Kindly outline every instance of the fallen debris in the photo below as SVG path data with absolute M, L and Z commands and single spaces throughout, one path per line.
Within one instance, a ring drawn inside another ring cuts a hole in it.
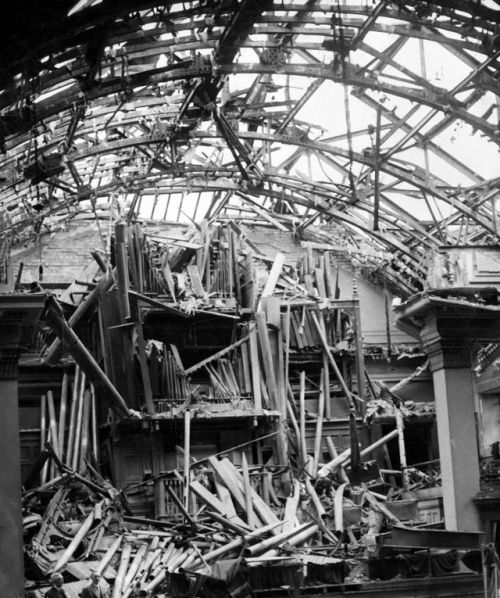
M 60 398 L 50 390 L 41 397 L 41 456 L 27 480 L 23 499 L 28 587 L 37 591 L 47 586 L 50 573 L 61 573 L 68 591 L 97 573 L 111 586 L 113 598 L 169 594 L 173 596 L 248 595 L 259 589 L 345 586 L 380 577 L 380 562 L 391 557 L 393 575 L 413 575 L 408 563 L 420 551 L 421 545 L 398 552 L 402 529 L 418 533 L 427 525 L 422 514 L 423 492 L 440 486 L 439 472 L 406 465 L 404 457 L 404 422 L 418 407 L 397 397 L 396 391 L 411 382 L 425 366 L 391 390 L 371 380 L 365 370 L 359 327 L 359 302 L 355 288 L 352 301 L 338 299 L 338 278 L 327 250 L 317 260 L 310 245 L 294 264 L 283 251 L 269 258 L 235 224 L 210 227 L 206 222 L 183 238 L 168 243 L 146 236 L 139 227 L 116 224 L 114 269 L 106 270 L 66 322 L 63 309 L 52 296 L 47 303 L 47 321 L 62 343 L 47 335 L 47 355 L 51 360 L 65 350 L 76 363 L 73 376 L 69 367 L 63 375 Z M 143 478 L 116 489 L 110 481 L 119 465 L 111 463 L 114 444 L 134 429 L 157 438 L 163 424 L 181 432 L 167 459 L 159 448 L 154 471 L 141 471 Z M 239 414 L 254 425 L 246 441 L 197 458 L 191 432 L 198 421 L 214 419 L 233 422 Z M 361 440 L 360 426 L 382 413 L 394 420 L 392 431 Z M 389 443 L 399 441 L 400 467 L 382 466 L 376 459 Z M 77 336 L 79 324 L 92 312 L 98 319 L 97 333 L 84 344 Z M 330 430 L 337 415 L 348 432 L 349 444 L 338 445 Z M 453 555 L 448 564 L 451 572 L 461 559 Z M 425 558 L 432 559 L 437 549 L 430 545 Z M 366 400 L 365 377 L 372 396 Z
M 388 497 L 372 490 L 365 484 L 354 486 L 332 473 L 314 480 L 307 477 L 296 478 L 290 471 L 292 494 L 278 496 L 276 504 L 267 504 L 263 499 L 255 477 L 244 462 L 238 468 L 226 458 L 211 458 L 191 465 L 192 477 L 190 488 L 196 498 L 196 507 L 188 512 L 182 508 L 179 513 L 159 520 L 127 516 L 127 493 L 115 490 L 87 471 L 86 477 L 70 472 L 24 494 L 23 501 L 27 561 L 30 586 L 41 588 L 50 574 L 57 571 L 63 574 L 66 588 L 86 579 L 94 572 L 103 576 L 113 589 L 113 596 L 128 597 L 137 592 L 180 592 L 180 587 L 196 588 L 196 595 L 204 596 L 202 589 L 211 585 L 228 587 L 238 583 L 243 595 L 250 595 L 252 589 L 275 587 L 277 571 L 304 587 L 320 583 L 344 584 L 354 577 L 359 581 L 360 570 L 367 580 L 381 551 L 405 545 L 405 558 L 411 558 L 401 532 L 407 529 L 416 550 L 424 547 L 432 532 L 425 533 L 417 521 L 407 519 L 403 528 Z M 475 549 L 479 540 L 477 534 L 472 539 L 461 534 L 455 547 L 452 532 L 435 532 L 440 546 L 428 545 L 430 559 L 434 549 Z M 147 483 L 164 484 L 163 477 Z M 297 577 L 292 571 L 303 573 Z

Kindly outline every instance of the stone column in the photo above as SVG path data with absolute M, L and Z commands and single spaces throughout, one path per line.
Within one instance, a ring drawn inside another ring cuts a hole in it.
M 19 354 L 29 348 L 33 332 L 33 327 L 42 312 L 45 296 L 36 294 L 0 294 L 0 475 L 0 598 L 19 598 L 24 595 L 24 570 L 21 497 L 21 477 L 18 390 L 18 366 Z
M 476 531 L 481 529 L 478 510 L 473 502 L 473 498 L 479 490 L 479 456 L 477 438 L 475 400 L 471 364 L 472 341 L 464 322 L 461 326 L 460 318 L 441 319 L 439 315 L 433 312 L 426 314 L 420 334 L 425 349 L 429 356 L 434 385 L 438 438 L 441 468 L 445 524 L 447 530 Z
M 15 598 L 24 596 L 23 541 L 22 528 L 20 447 L 18 405 L 18 351 L 14 349 L 0 349 L 0 403 L 1 407 L 0 428 L 0 577 L 0 596 L 7 598 Z

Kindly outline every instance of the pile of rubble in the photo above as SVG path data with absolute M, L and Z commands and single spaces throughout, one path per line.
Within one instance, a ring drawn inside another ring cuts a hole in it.
M 480 534 L 459 534 L 438 529 L 423 518 L 420 500 L 425 489 L 438 496 L 439 472 L 432 463 L 423 471 L 406 465 L 403 419 L 415 412 L 396 393 L 426 368 L 426 363 L 391 389 L 371 380 L 364 367 L 357 290 L 353 288 L 353 299 L 339 300 L 339 266 L 334 271 L 328 249 L 315 256 L 312 245 L 301 248 L 298 262 L 278 252 L 270 260 L 235 224 L 211 229 L 204 222 L 192 237 L 168 244 L 146 238 L 138 226 L 116 225 L 113 268 L 101 263 L 102 275 L 73 311 L 63 299 L 48 298 L 45 318 L 52 331 L 43 359 L 55 364 L 66 350 L 76 363 L 72 389 L 65 373 L 58 408 L 51 391 L 41 399 L 42 456 L 25 486 L 23 501 L 27 582 L 34 596 L 43 596 L 50 575 L 62 573 L 66 595 L 77 597 L 94 571 L 112 588 L 112 598 L 143 596 L 245 596 L 269 590 L 276 594 L 328 588 L 355 588 L 373 580 L 445 574 L 459 570 L 470 551 L 479 548 Z M 166 471 L 159 466 L 141 482 L 117 491 L 99 472 L 100 433 L 124 423 L 124 438 L 134 422 L 147 432 L 169 421 L 176 428 L 184 420 L 184 447 L 169 446 L 171 462 L 183 455 L 183 469 Z M 252 440 L 196 461 L 191 454 L 191 418 L 220 415 L 223 406 L 230 418 L 238 411 L 259 419 Z M 396 429 L 361 449 L 360 422 L 384 413 L 391 417 Z M 192 330 L 199 313 L 210 325 L 206 350 L 198 341 L 186 348 L 181 331 Z M 398 442 L 400 469 L 382 469 L 374 458 L 393 440 Z M 338 453 L 327 425 L 343 419 L 350 438 L 350 448 Z M 131 503 L 143 494 L 152 510 L 138 514 Z M 93 316 L 101 336 L 86 338 L 85 327 Z M 158 322 L 170 333 L 156 338 Z M 247 445 L 257 443 L 254 456 Z M 66 322 L 62 307 L 72 314 Z M 75 334 L 81 332 L 89 347 Z
M 474 538 L 465 544 L 451 532 L 429 531 L 428 526 L 416 520 L 417 513 L 412 502 L 401 498 L 395 500 L 373 489 L 380 481 L 354 485 L 349 482 L 349 456 L 344 453 L 321 469 L 316 480 L 307 475 L 295 476 L 283 469 L 271 473 L 271 483 L 259 486 L 250 482 L 249 468 L 242 452 L 241 466 L 237 467 L 229 459 L 212 456 L 191 466 L 191 482 L 184 487 L 184 496 L 178 496 L 167 482 L 169 478 L 186 479 L 176 470 L 146 483 L 161 483 L 174 500 L 177 512 L 157 519 L 134 516 L 128 508 L 127 493 L 117 491 L 88 464 L 84 476 L 63 466 L 54 479 L 24 493 L 23 501 L 26 563 L 28 584 L 33 596 L 42 596 L 49 576 L 57 571 L 63 575 L 66 594 L 77 596 L 93 571 L 97 572 L 112 589 L 112 598 L 135 596 L 247 596 L 257 591 L 272 588 L 278 590 L 334 586 L 355 587 L 370 579 L 386 579 L 396 576 L 442 575 L 456 571 L 467 552 L 452 546 L 456 542 L 464 548 L 474 544 Z M 417 543 L 430 542 L 430 548 L 398 546 L 399 536 L 409 532 L 421 535 Z M 445 534 L 450 550 L 432 549 L 433 533 Z

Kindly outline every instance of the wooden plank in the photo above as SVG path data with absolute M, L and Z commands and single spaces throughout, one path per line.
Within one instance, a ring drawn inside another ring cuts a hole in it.
M 290 304 L 287 307 L 286 313 L 280 315 L 282 338 L 281 344 L 282 352 L 284 351 L 283 378 L 282 382 L 283 386 L 284 406 L 284 418 L 286 418 L 287 383 L 289 378 L 289 369 L 290 347 L 290 333 L 291 329 L 290 324 Z
M 325 398 L 324 387 L 324 373 L 321 369 L 321 377 L 318 401 L 318 409 L 315 434 L 314 455 L 313 474 L 316 478 L 319 463 L 321 459 L 322 434 Z
M 80 457 L 81 437 L 83 428 L 82 425 L 86 399 L 89 400 L 90 397 L 87 397 L 87 390 L 84 390 L 84 384 L 81 385 L 78 407 L 75 424 L 75 430 L 74 445 L 72 457 L 71 468 L 76 471 L 79 469 Z
M 396 423 L 396 428 L 398 431 L 398 442 L 400 461 L 400 465 L 402 470 L 403 476 L 403 488 L 407 491 L 410 483 L 409 477 L 409 473 L 407 469 L 406 449 L 405 445 L 404 430 L 404 425 L 403 416 L 401 411 L 398 406 L 394 405 L 394 412 Z
M 309 320 L 308 312 L 304 305 L 302 309 L 300 327 L 303 331 L 304 343 L 306 347 L 314 347 L 315 343 L 314 338 L 311 333 L 311 330 Z
M 117 284 L 119 292 L 120 312 L 122 320 L 130 320 L 131 315 L 128 295 L 129 289 L 129 278 L 127 254 L 125 235 L 127 227 L 126 222 L 118 222 L 115 226 L 115 260 L 116 266 Z
M 246 501 L 243 488 L 238 485 L 238 481 L 235 477 L 233 472 L 229 469 L 224 461 L 220 461 L 215 457 L 212 456 L 207 459 L 216 474 L 221 484 L 225 485 L 232 495 L 234 499 L 241 509 L 246 513 Z
M 138 271 L 136 254 L 134 246 L 134 242 L 133 231 L 131 227 L 128 227 L 126 230 L 127 241 L 129 258 L 129 270 L 131 278 L 131 282 L 136 290 L 139 291 L 140 287 L 138 275 Z
M 311 312 L 309 310 L 307 319 L 310 333 L 313 339 L 314 347 L 318 347 L 322 345 L 320 336 L 312 320 L 311 316 Z M 326 335 L 326 329 L 322 322 L 320 320 L 320 324 L 322 324 L 322 328 Z
M 359 303 L 359 300 L 355 301 L 353 312 L 352 311 L 353 319 L 352 326 L 354 331 L 356 351 L 356 358 L 355 362 L 356 366 L 357 392 L 362 401 L 361 405 L 364 407 L 365 395 L 365 367 L 363 346 L 361 322 L 361 315 Z M 354 291 L 353 295 L 355 299 L 358 299 L 357 286 L 354 286 Z
M 302 460 L 304 467 L 307 461 L 307 450 L 305 428 L 305 371 L 301 371 L 300 376 L 300 381 L 299 410 L 300 416 L 299 420 L 300 424 L 300 441 L 302 453 Z
M 326 353 L 330 363 L 340 384 L 345 396 L 349 403 L 351 407 L 354 407 L 353 403 L 352 394 L 348 388 L 340 371 L 334 359 L 326 338 L 315 313 L 311 312 L 312 319 L 320 336 L 323 347 Z
M 42 453 L 44 452 L 47 439 L 47 428 L 46 421 L 47 423 L 46 412 L 46 395 L 41 395 L 40 427 L 40 452 Z M 42 469 L 40 480 L 41 484 L 44 484 L 47 480 L 48 464 L 46 461 Z
M 323 349 L 322 353 L 322 357 L 324 377 L 324 383 L 325 405 L 325 417 L 328 421 L 332 416 L 331 394 L 330 391 L 330 379 L 329 364 L 328 357 Z
M 247 521 L 250 526 L 255 529 L 258 523 L 254 513 L 251 492 L 252 489 L 250 481 L 249 470 L 246 456 L 244 451 L 242 451 L 242 465 L 243 479 L 246 503 Z
M 299 315 L 296 309 L 291 311 L 291 322 L 295 337 L 296 343 L 299 350 L 305 348 L 304 340 L 303 336 L 300 331 L 300 326 Z
M 306 247 L 306 275 L 312 275 L 313 272 L 315 267 L 315 263 L 313 250 L 311 246 L 310 245 Z
M 292 496 L 288 497 L 285 504 L 285 508 L 283 516 L 284 525 L 283 526 L 283 531 L 292 530 L 295 526 L 296 528 L 297 512 L 300 496 L 300 483 L 296 478 L 293 482 L 294 490 Z
M 255 410 L 262 411 L 262 406 L 261 381 L 260 376 L 260 366 L 258 352 L 256 324 L 250 323 L 249 346 L 249 354 L 251 365 L 252 386 L 253 390 Z
M 174 344 L 170 344 L 170 349 L 174 358 L 176 364 L 181 373 L 185 374 L 185 371 L 180 354 L 176 345 Z
M 228 512 L 231 516 L 236 517 L 237 515 L 233 502 L 231 498 L 231 494 L 224 484 L 219 482 L 215 476 L 214 482 L 215 488 L 219 499 L 224 505 Z
M 60 404 L 59 416 L 58 431 L 58 436 L 59 458 L 63 461 L 66 424 L 67 400 L 68 395 L 69 379 L 66 371 L 63 375 L 61 395 Z
M 202 284 L 200 274 L 198 269 L 196 265 L 187 265 L 187 271 L 190 278 L 191 284 L 192 289 L 195 296 L 201 298 L 205 296 L 205 291 Z
M 81 426 L 82 430 L 79 456 L 78 463 L 78 471 L 83 471 L 85 466 L 85 461 L 88 457 L 89 435 L 90 410 L 91 408 L 91 393 L 89 389 L 84 392 L 83 407 L 82 422 Z
M 186 410 L 184 416 L 184 506 L 187 512 L 189 509 L 190 487 L 191 480 L 190 463 L 190 458 L 191 442 L 190 438 L 191 434 L 191 414 L 189 410 Z
M 286 390 L 284 381 L 283 344 L 281 330 L 281 301 L 279 297 L 265 297 L 262 302 L 266 315 L 269 326 L 268 331 L 268 335 L 276 378 L 278 394 L 278 408 L 281 413 L 283 420 L 286 419 Z
M 272 408 L 278 410 L 280 407 L 276 375 L 271 352 L 271 348 L 268 334 L 266 316 L 264 312 L 258 311 L 255 315 L 257 325 L 259 342 L 263 359 L 264 368 L 266 379 L 266 383 L 268 390 Z
M 261 297 L 267 297 L 273 294 L 284 264 L 285 258 L 284 254 L 278 252 L 275 258 L 263 291 Z
M 57 457 L 61 460 L 61 453 L 58 442 L 58 438 L 57 423 L 53 393 L 50 389 L 47 393 L 47 401 L 49 420 L 49 427 L 51 439 L 52 447 Z
M 278 523 L 279 521 L 275 514 L 252 487 L 250 490 L 255 511 L 263 522 L 270 525 L 273 524 Z M 242 477 L 231 462 L 226 458 L 222 460 L 222 461 L 228 470 L 233 473 L 233 478 L 238 485 L 239 489 L 243 492 L 244 488 Z
M 335 298 L 335 282 L 332 271 L 331 267 L 330 254 L 328 251 L 325 251 L 324 256 L 325 283 L 326 291 L 326 296 L 329 298 Z
M 135 322 L 135 328 L 137 341 L 137 345 L 140 369 L 143 386 L 144 396 L 147 413 L 152 416 L 155 412 L 155 409 L 151 385 L 150 373 L 147 361 L 146 350 L 146 345 L 144 337 L 142 324 L 139 322 Z
M 204 219 L 200 224 L 200 236 L 203 246 L 201 250 L 202 253 L 201 264 L 199 268 L 202 278 L 205 283 L 205 287 L 209 292 L 210 288 L 209 272 L 210 266 L 210 233 L 208 220 Z
M 313 280 L 313 276 L 310 274 L 305 274 L 304 279 L 304 283 L 306 288 L 309 293 L 315 297 L 317 296 L 315 289 Z
M 176 301 L 175 286 L 175 282 L 171 270 L 168 260 L 168 255 L 164 254 L 161 259 L 163 275 L 164 275 L 168 288 L 173 300 Z
M 260 376 L 260 386 L 262 398 L 263 403 L 266 409 L 272 408 L 270 406 L 270 401 L 268 391 L 266 386 L 265 381 L 263 376 Z
M 95 389 L 93 385 L 91 385 L 91 426 L 92 448 L 92 452 L 96 463 L 100 463 L 100 455 L 98 439 L 97 407 L 96 397 L 95 393 Z
M 238 257 L 237 244 L 236 236 L 233 230 L 228 230 L 228 234 L 230 235 L 232 249 L 232 253 L 233 265 L 232 263 L 234 280 L 235 296 L 237 301 L 241 306 L 241 298 L 240 269 L 238 261 Z
M 315 271 L 315 278 L 317 290 L 320 297 L 327 297 L 326 287 L 325 284 L 324 269 L 322 268 L 316 268 Z
M 296 452 L 297 458 L 302 459 L 303 452 L 302 449 L 302 444 L 300 431 L 294 409 L 294 398 L 289 384 L 288 383 L 287 411 L 288 419 L 292 426 L 295 435 L 296 443 Z
M 72 453 L 75 430 L 76 414 L 78 401 L 80 382 L 80 369 L 78 365 L 76 365 L 72 390 L 72 395 L 70 411 L 69 426 L 67 444 L 64 462 L 66 466 L 71 466 L 72 458 Z
M 249 348 L 247 343 L 243 343 L 241 346 L 241 362 L 244 384 L 244 391 L 247 395 L 252 392 L 251 374 L 250 370 L 249 355 Z
M 99 280 L 96 285 L 82 301 L 74 312 L 70 317 L 67 324 L 73 329 L 80 322 L 85 314 L 96 305 L 101 293 L 105 292 L 113 285 L 113 278 L 108 274 L 104 274 Z M 53 364 L 57 362 L 62 355 L 62 345 L 60 339 L 56 338 L 48 348 L 44 355 L 44 360 L 48 363 Z
M 249 526 L 242 519 L 237 516 L 234 516 L 223 503 L 204 486 L 199 482 L 194 479 L 191 483 L 191 489 L 201 501 L 212 509 L 228 519 L 228 520 L 245 529 L 249 529 Z

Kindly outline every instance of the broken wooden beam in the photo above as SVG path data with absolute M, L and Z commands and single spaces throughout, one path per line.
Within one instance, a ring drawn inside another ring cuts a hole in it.
M 75 327 L 96 303 L 101 293 L 109 290 L 113 283 L 112 277 L 105 273 L 99 280 L 96 285 L 83 300 L 68 320 L 68 324 L 71 328 Z M 59 338 L 56 338 L 44 353 L 43 357 L 46 362 L 50 364 L 55 364 L 62 357 L 63 347 Z
M 261 298 L 269 297 L 273 294 L 284 264 L 285 258 L 284 254 L 278 252 L 276 255 L 267 280 L 262 293 Z M 261 309 L 259 304 L 258 311 Z
M 64 316 L 61 308 L 55 297 L 50 296 L 46 298 L 44 314 L 45 320 L 62 342 L 96 388 L 101 390 L 104 398 L 109 401 L 111 407 L 119 416 L 129 416 L 131 413 L 123 398 L 107 377 L 85 346 L 80 340 L 73 330 L 69 326 Z

